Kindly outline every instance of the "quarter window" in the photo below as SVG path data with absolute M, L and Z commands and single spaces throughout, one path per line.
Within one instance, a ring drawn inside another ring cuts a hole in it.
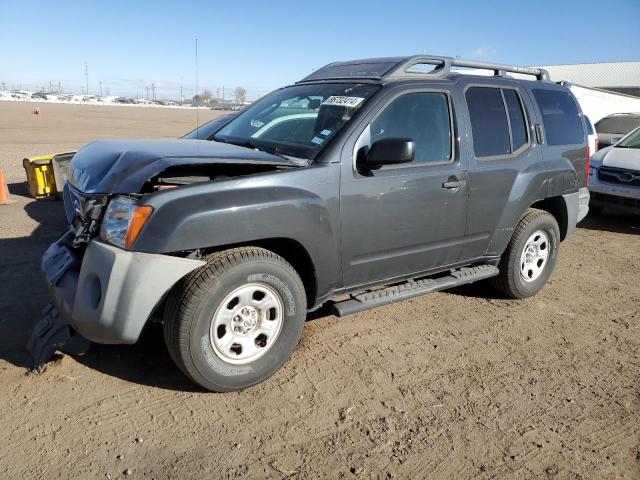
M 527 123 L 521 100 L 516 90 L 485 87 L 472 87 L 467 90 L 465 95 L 470 115 L 472 130 L 475 157 L 493 157 L 510 155 L 528 144 Z
M 526 123 L 524 113 L 522 109 L 522 104 L 516 91 L 509 89 L 503 89 L 502 91 L 504 96 L 510 122 L 512 147 L 512 152 L 519 149 L 528 143 Z
M 414 163 L 425 163 L 447 161 L 452 159 L 452 144 L 451 121 L 448 98 L 445 93 L 433 92 L 420 92 L 405 94 L 393 100 L 371 124 L 371 144 L 383 138 L 411 138 L 415 143 L 415 158 Z
M 533 93 L 542 115 L 547 144 L 551 146 L 579 144 L 585 142 L 585 133 L 583 123 L 577 106 L 571 95 L 567 92 L 543 89 L 533 89 Z

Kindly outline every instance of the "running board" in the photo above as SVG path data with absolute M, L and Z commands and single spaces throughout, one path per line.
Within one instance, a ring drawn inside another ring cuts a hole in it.
M 334 303 L 332 306 L 335 314 L 340 317 L 385 305 L 462 285 L 471 283 L 498 275 L 499 271 L 495 265 L 485 264 L 473 267 L 465 267 L 451 270 L 449 275 L 433 278 L 413 279 L 401 284 L 372 291 L 368 291 L 352 296 L 350 299 Z

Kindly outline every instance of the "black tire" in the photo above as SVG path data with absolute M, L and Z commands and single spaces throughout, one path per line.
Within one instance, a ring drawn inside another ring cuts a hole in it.
M 306 295 L 302 281 L 293 267 L 282 258 L 270 251 L 255 247 L 242 247 L 219 252 L 206 257 L 207 263 L 187 276 L 175 286 L 168 298 L 164 318 L 164 336 L 170 355 L 179 368 L 193 381 L 206 389 L 219 392 L 240 390 L 265 380 L 280 368 L 290 357 L 299 341 L 306 317 Z M 254 361 L 240 365 L 227 362 L 214 350 L 209 334 L 214 315 L 227 295 L 243 285 L 252 282 L 259 282 L 269 287 L 279 295 L 283 305 L 282 326 L 274 342 L 266 352 Z
M 498 276 L 489 279 L 491 284 L 494 288 L 508 297 L 520 299 L 532 296 L 542 289 L 552 274 L 557 258 L 560 240 L 559 227 L 554 217 L 546 211 L 535 209 L 528 209 L 518 224 L 508 245 L 500 260 L 498 267 L 500 272 Z M 527 241 L 538 231 L 543 231 L 548 236 L 548 257 L 538 277 L 530 281 L 526 281 L 521 273 L 521 265 L 520 260 Z

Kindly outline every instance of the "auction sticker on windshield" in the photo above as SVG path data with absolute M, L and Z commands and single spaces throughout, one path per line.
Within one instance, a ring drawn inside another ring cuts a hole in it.
M 361 97 L 337 96 L 329 96 L 321 105 L 329 105 L 351 107 L 356 107 L 360 105 L 365 99 Z

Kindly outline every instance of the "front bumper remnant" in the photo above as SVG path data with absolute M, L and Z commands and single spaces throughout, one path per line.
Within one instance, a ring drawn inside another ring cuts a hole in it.
M 42 270 L 52 298 L 52 308 L 45 309 L 43 318 L 35 327 L 27 346 L 37 365 L 45 362 L 73 336 L 74 332 L 95 343 L 110 344 L 132 344 L 136 342 L 146 322 L 169 289 L 185 275 L 203 265 L 203 261 L 158 254 L 126 251 L 97 240 L 91 241 L 85 250 L 73 248 L 73 231 L 69 230 L 64 236 L 51 245 L 43 257 Z

